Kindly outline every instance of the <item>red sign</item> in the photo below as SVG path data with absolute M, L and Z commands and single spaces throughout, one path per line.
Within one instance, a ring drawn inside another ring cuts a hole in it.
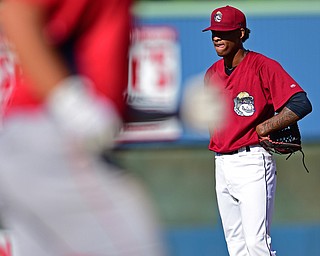
M 133 29 L 132 38 L 132 44 L 129 53 L 129 80 L 127 93 L 128 105 L 132 108 L 139 112 L 140 111 L 151 115 L 156 112 L 167 113 L 171 113 L 177 110 L 178 106 L 181 75 L 181 70 L 180 47 L 176 30 L 174 28 L 166 26 L 144 26 Z M 180 121 L 175 117 L 168 117 L 158 121 L 147 120 L 138 122 L 126 123 L 121 132 L 119 137 L 119 141 L 139 141 L 162 140 L 170 140 L 175 139 L 180 136 L 181 132 Z
M 176 31 L 172 27 L 154 26 L 138 27 L 133 31 L 132 38 L 132 46 L 130 50 L 129 65 L 128 103 L 137 109 L 152 110 L 170 111 L 176 108 L 178 103 L 178 95 L 180 87 L 180 78 L 181 74 L 180 67 L 180 47 L 178 43 Z

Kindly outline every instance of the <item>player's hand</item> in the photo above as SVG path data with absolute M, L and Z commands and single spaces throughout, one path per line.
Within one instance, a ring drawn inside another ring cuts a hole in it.
M 114 139 L 121 126 L 121 121 L 111 101 L 96 95 L 91 88 L 89 80 L 78 76 L 71 76 L 60 82 L 50 95 L 47 101 L 47 105 L 49 113 L 57 124 L 57 125 L 69 138 L 82 145 L 91 151 L 96 152 L 113 146 Z
M 181 119 L 194 130 L 200 132 L 208 132 L 208 130 L 212 134 L 215 129 L 221 127 L 223 123 L 225 115 L 225 103 L 221 94 L 218 89 L 212 86 L 205 86 L 203 82 L 203 76 L 197 76 L 189 82 L 186 86 L 183 97 L 180 110 Z

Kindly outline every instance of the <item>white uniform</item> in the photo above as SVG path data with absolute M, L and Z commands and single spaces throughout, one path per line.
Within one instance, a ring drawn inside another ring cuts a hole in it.
M 239 153 L 231 155 L 216 155 L 216 166 L 215 171 L 217 199 L 220 213 L 224 229 L 225 237 L 227 242 L 230 255 L 239 256 L 258 255 L 275 255 L 275 252 L 271 251 L 271 245 L 270 228 L 271 224 L 276 186 L 276 170 L 275 161 L 273 157 L 261 147 L 259 145 L 250 147 L 250 152 L 246 152 L 245 148 L 240 149 Z
M 140 183 L 128 174 L 111 165 L 98 161 L 93 157 L 82 153 L 65 138 L 61 134 L 53 122 L 43 112 L 28 117 L 14 116 L 7 120 L 7 124 L 1 137 L 0 150 L 0 196 L 4 203 L 0 210 L 5 216 L 5 222 L 12 232 L 15 243 L 13 248 L 16 255 L 49 256 L 115 256 L 153 256 L 164 255 L 161 234 L 151 203 Z

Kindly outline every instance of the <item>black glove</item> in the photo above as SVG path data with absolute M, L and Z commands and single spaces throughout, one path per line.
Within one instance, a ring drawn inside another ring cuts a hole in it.
M 302 150 L 301 141 L 301 136 L 299 128 L 297 123 L 293 123 L 295 124 L 289 125 L 289 126 L 277 131 L 275 131 L 271 133 L 266 137 L 261 137 L 260 140 L 260 145 L 266 150 L 270 153 L 283 154 L 288 154 L 290 155 L 286 158 L 288 159 L 291 155 L 293 153 L 300 150 L 303 156 L 302 162 L 307 172 L 309 172 L 305 164 L 304 158 L 305 158 L 304 154 Z

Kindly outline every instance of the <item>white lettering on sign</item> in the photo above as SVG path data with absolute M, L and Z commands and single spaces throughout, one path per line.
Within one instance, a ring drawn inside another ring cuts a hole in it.
M 180 46 L 177 39 L 177 32 L 172 27 L 150 26 L 136 28 L 133 32 L 132 37 L 133 42 L 130 49 L 129 64 L 128 103 L 136 109 L 149 110 L 172 111 L 177 107 L 181 76 Z

